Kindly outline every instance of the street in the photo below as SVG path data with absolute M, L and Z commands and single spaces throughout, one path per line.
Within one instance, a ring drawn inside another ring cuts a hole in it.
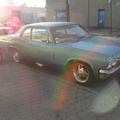
M 49 67 L 45 66 L 39 66 L 33 63 L 25 64 L 18 64 L 12 61 L 8 54 L 3 56 L 4 58 L 2 63 L 0 66 L 0 120 L 114 120 L 120 120 L 120 113 L 119 115 L 120 107 L 119 99 L 120 97 L 120 89 L 118 80 L 119 78 L 119 74 L 109 77 L 107 80 L 94 83 L 90 86 L 83 86 L 77 83 L 68 80 L 64 80 L 64 75 L 62 75 L 57 71 Z

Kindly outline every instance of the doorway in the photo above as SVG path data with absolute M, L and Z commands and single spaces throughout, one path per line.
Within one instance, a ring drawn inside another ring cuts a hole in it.
M 100 27 L 104 27 L 105 19 L 105 9 L 100 9 L 98 13 L 98 26 Z

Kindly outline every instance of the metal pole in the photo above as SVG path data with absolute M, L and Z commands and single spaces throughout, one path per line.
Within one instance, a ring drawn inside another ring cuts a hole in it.
M 90 10 L 89 4 L 90 6 L 90 1 L 88 0 L 88 29 L 90 27 L 89 22 L 89 8 Z
M 110 33 L 112 36 L 112 0 L 111 0 L 110 5 Z
M 67 22 L 70 22 L 70 18 L 69 5 L 68 0 L 66 0 L 66 10 L 67 18 Z

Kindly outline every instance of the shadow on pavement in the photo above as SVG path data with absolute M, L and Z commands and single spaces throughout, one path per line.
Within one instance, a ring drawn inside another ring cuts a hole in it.
M 83 85 L 75 81 L 73 81 L 69 80 L 64 77 L 64 80 L 69 82 L 73 84 L 78 86 L 82 86 L 96 91 L 99 92 L 104 88 L 105 88 L 110 84 L 114 82 L 118 83 L 119 85 L 120 83 L 120 73 L 117 73 L 113 75 L 108 77 L 107 79 L 103 80 L 99 80 L 95 79 L 92 83 L 93 84 Z M 56 69 L 55 66 L 49 66 L 41 65 L 41 64 L 39 65 L 31 61 L 26 61 L 28 62 L 24 62 L 23 65 L 24 65 L 38 71 L 54 76 L 60 79 L 63 79 L 63 73 L 62 75 L 61 70 Z

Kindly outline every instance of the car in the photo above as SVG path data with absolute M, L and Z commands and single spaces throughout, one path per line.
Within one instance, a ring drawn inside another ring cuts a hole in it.
M 20 26 L 13 22 L 4 22 L 3 25 L 4 27 L 8 27 L 12 29 L 12 31 L 13 29 L 12 34 L 15 34 L 20 28 Z
M 0 36 L 5 35 L 12 34 L 13 33 L 13 29 L 9 27 L 4 27 L 1 23 L 0 26 Z
M 10 39 L 11 41 L 9 47 L 9 51 L 11 51 L 14 61 L 18 63 L 22 61 L 23 57 L 25 59 L 31 60 L 35 62 L 47 65 L 55 65 L 57 69 L 58 68 L 64 71 L 64 73 L 68 74 L 69 79 L 74 79 L 78 82 L 82 84 L 86 84 L 91 83 L 95 80 L 103 80 L 105 79 L 112 74 L 119 72 L 120 68 L 120 39 L 118 38 L 112 38 L 96 36 L 91 36 L 82 26 L 77 23 L 71 22 L 40 22 L 42 23 L 37 23 L 29 24 L 24 26 Z

